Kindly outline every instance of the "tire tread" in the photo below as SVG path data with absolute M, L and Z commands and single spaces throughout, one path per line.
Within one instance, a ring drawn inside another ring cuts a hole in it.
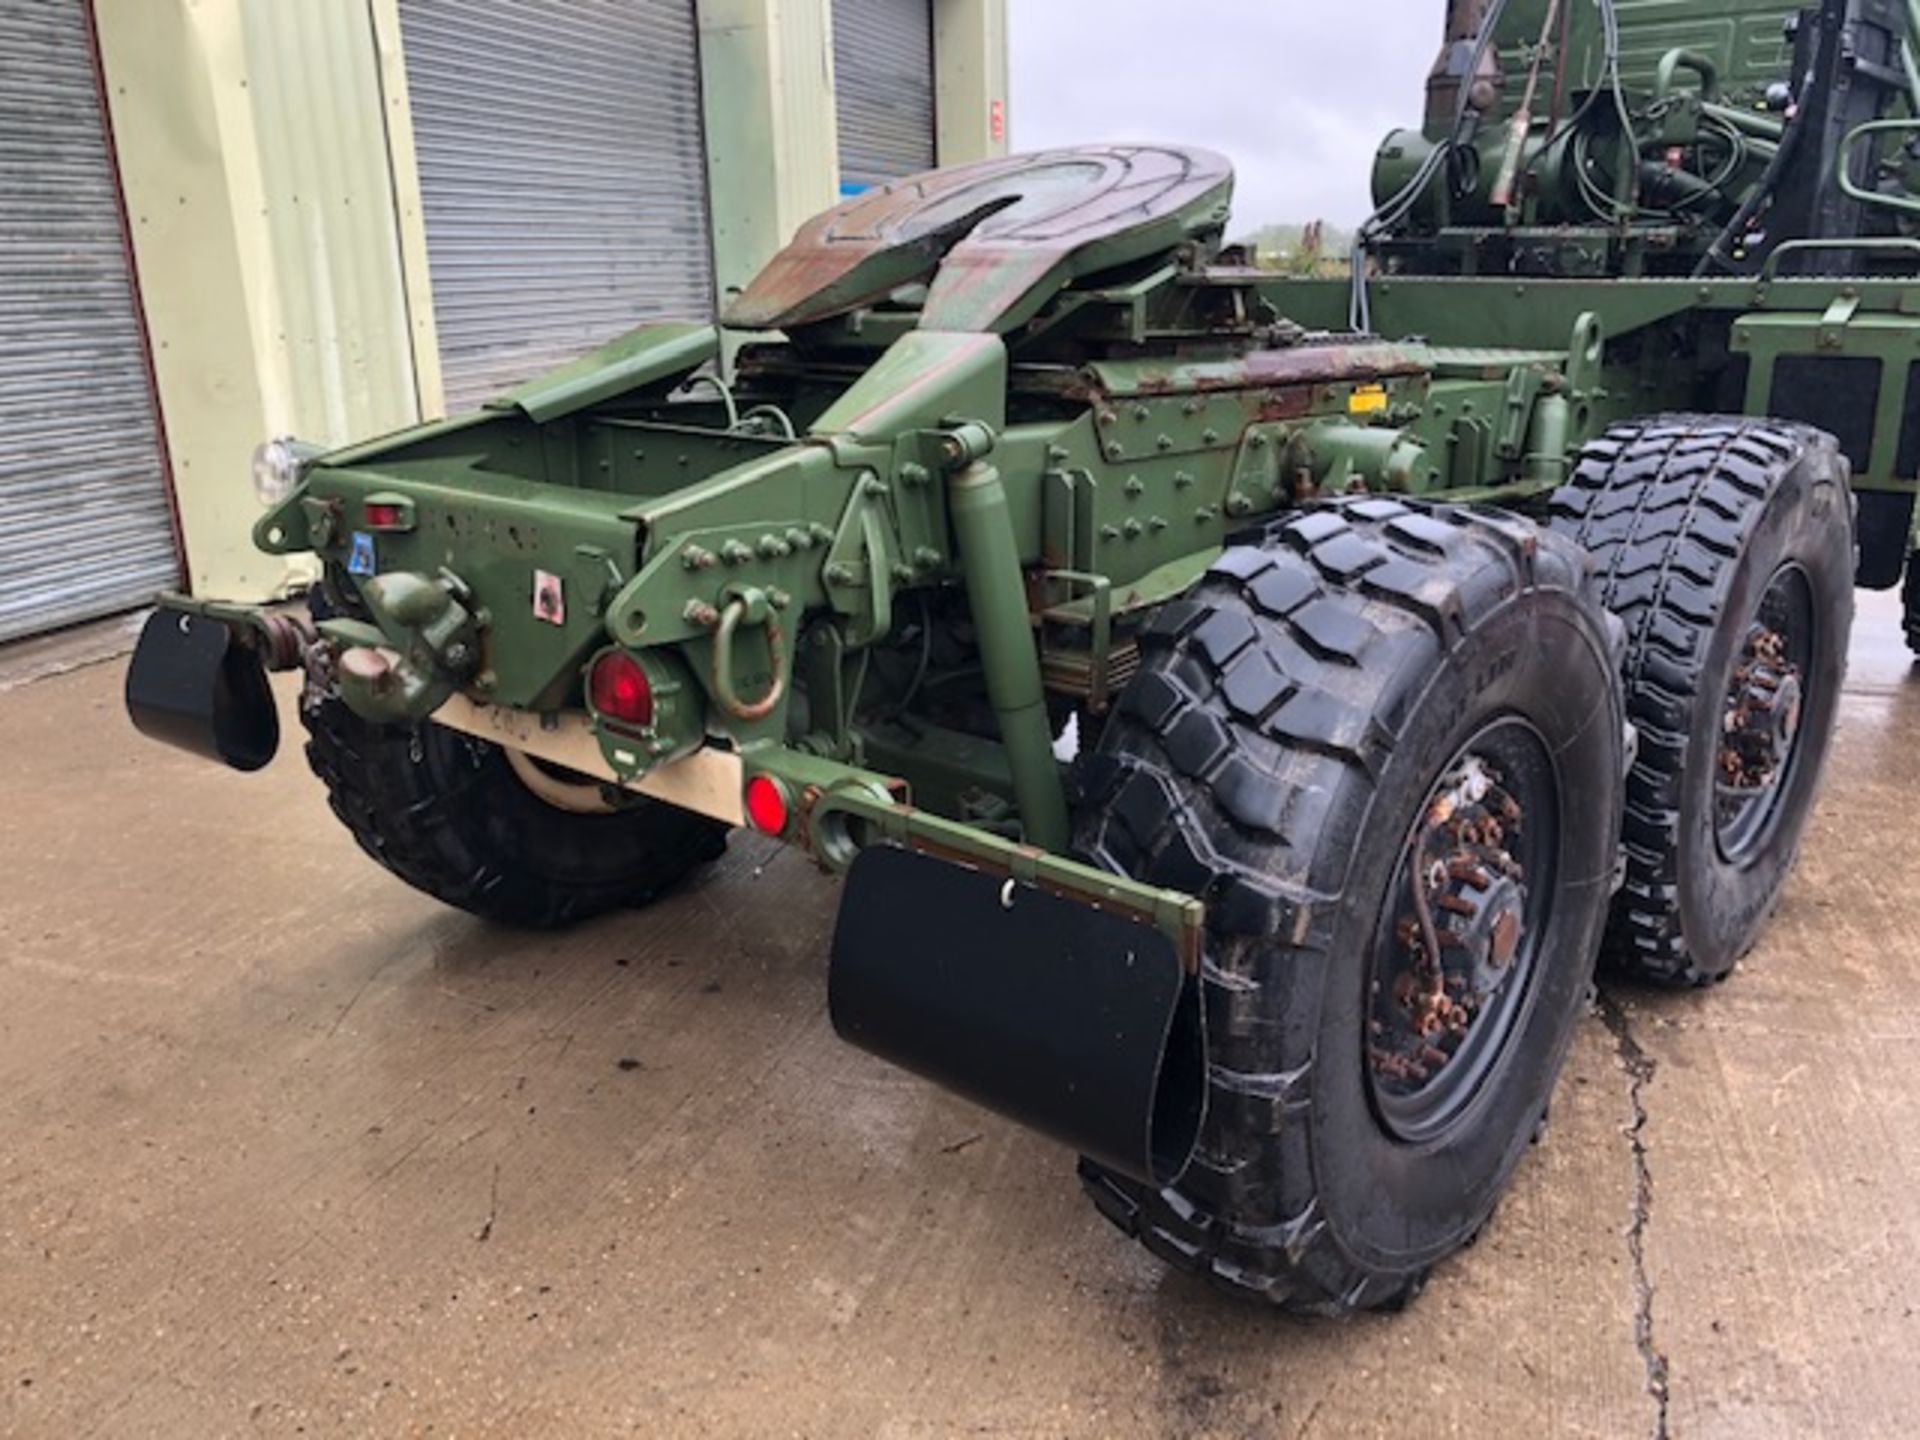
M 1629 718 L 1639 734 L 1639 752 L 1629 774 L 1625 826 L 1626 880 L 1609 921 L 1602 953 L 1615 969 L 1637 979 L 1679 989 L 1713 984 L 1728 972 L 1698 965 L 1681 922 L 1678 843 L 1682 822 L 1679 796 L 1693 717 L 1698 705 L 1715 701 L 1705 667 L 1739 558 L 1767 505 L 1801 459 L 1814 451 L 1837 452 L 1830 436 L 1791 422 L 1739 417 L 1664 415 L 1616 426 L 1585 449 L 1568 481 L 1550 500 L 1549 525 L 1587 550 L 1597 566 L 1602 601 L 1627 627 L 1626 687 Z M 1844 483 L 1844 465 L 1822 464 L 1818 483 Z
M 693 868 L 724 851 L 725 826 L 655 804 L 617 817 L 554 816 L 542 829 L 538 854 L 500 820 L 501 786 L 519 787 L 500 751 L 487 742 L 430 726 L 376 726 L 358 717 L 335 697 L 302 707 L 308 765 L 326 788 L 330 807 L 364 852 L 407 884 L 454 907 L 493 921 L 534 929 L 560 928 L 612 909 L 644 904 Z M 631 862 L 610 874 L 609 849 Z
M 1117 708 L 1098 749 L 1079 763 L 1077 851 L 1091 863 L 1202 897 L 1211 933 L 1203 979 L 1209 1042 L 1209 1116 L 1196 1160 L 1178 1188 L 1155 1191 L 1082 1160 L 1081 1179 L 1099 1213 L 1168 1263 L 1226 1290 L 1310 1315 L 1404 1306 L 1426 1275 L 1370 1271 L 1342 1253 L 1324 1219 L 1300 1148 L 1316 1059 L 1288 1048 L 1283 1019 L 1297 999 L 1318 989 L 1352 854 L 1351 834 L 1435 664 L 1481 621 L 1535 586 L 1583 595 L 1599 629 L 1605 623 L 1577 548 L 1502 510 L 1373 499 L 1299 511 L 1230 547 L 1188 598 L 1168 604 L 1144 632 L 1142 670 Z

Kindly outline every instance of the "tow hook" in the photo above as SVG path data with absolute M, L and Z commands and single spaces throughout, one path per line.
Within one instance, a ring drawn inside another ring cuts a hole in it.
M 479 669 L 482 654 L 481 635 L 487 613 L 470 611 L 471 591 L 460 578 L 444 568 L 436 579 L 412 572 L 393 572 L 364 581 L 359 593 L 373 621 L 335 619 L 322 622 L 320 632 L 341 647 L 336 677 L 342 700 L 357 714 L 377 724 L 408 724 L 425 720 Z

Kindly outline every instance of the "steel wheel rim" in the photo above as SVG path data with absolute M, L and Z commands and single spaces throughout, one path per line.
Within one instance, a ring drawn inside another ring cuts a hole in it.
M 1376 923 L 1368 967 L 1362 1059 L 1375 1121 L 1390 1138 L 1410 1145 L 1433 1141 L 1457 1125 L 1511 1048 L 1540 966 L 1541 940 L 1551 922 L 1559 856 L 1561 791 L 1553 757 L 1535 727 L 1516 716 L 1493 722 L 1461 747 L 1440 771 L 1409 828 Z M 1440 966 L 1426 963 L 1427 934 L 1438 938 Z M 1416 867 L 1424 881 L 1425 921 L 1415 888 Z M 1484 780 L 1491 783 L 1484 796 L 1462 804 Z
M 1763 850 L 1778 831 L 1802 753 L 1803 718 L 1810 698 L 1807 685 L 1817 642 L 1812 584 L 1802 568 L 1790 562 L 1776 570 L 1747 624 L 1740 652 L 1736 655 L 1719 713 L 1719 743 L 1713 773 L 1714 831 L 1716 847 L 1722 859 L 1735 866 L 1749 862 Z
M 504 748 L 511 772 L 527 791 L 552 808 L 571 814 L 593 816 L 614 814 L 617 808 L 608 798 L 606 786 L 600 782 L 511 748 Z

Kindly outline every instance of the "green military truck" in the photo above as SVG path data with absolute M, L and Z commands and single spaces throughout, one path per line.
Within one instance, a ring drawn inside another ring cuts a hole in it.
M 1387 139 L 1350 278 L 1281 278 L 1227 242 L 1231 170 L 1217 155 L 1166 146 L 1095 147 L 935 171 L 857 196 L 811 223 L 723 313 L 738 354 L 710 324 L 651 325 L 465 415 L 325 454 L 282 442 L 258 456 L 261 549 L 319 555 L 326 578 L 300 614 L 167 597 L 130 666 L 128 705 L 142 731 L 248 770 L 267 763 L 279 739 L 266 671 L 299 669 L 308 760 L 359 845 L 407 883 L 492 921 L 546 927 L 660 896 L 742 825 L 797 846 L 846 880 L 826 984 L 840 1034 L 1065 1143 L 1097 1208 L 1160 1255 L 1235 1292 L 1318 1313 L 1398 1305 L 1482 1226 L 1542 1119 L 1598 961 L 1662 985 L 1722 981 L 1754 942 L 1795 859 L 1835 722 L 1856 584 L 1891 587 L 1907 572 L 1920 439 L 1920 90 L 1914 14 L 1902 0 L 1453 0 L 1422 124 Z

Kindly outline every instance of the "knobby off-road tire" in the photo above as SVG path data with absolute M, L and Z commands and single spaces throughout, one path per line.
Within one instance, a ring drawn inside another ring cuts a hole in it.
M 327 787 L 331 807 L 366 853 L 405 882 L 451 905 L 493 921 L 531 928 L 556 928 L 610 909 L 641 905 L 693 868 L 724 851 L 726 826 L 671 806 L 644 800 L 602 815 L 571 813 L 540 799 L 521 782 L 500 747 L 437 725 L 381 726 L 364 721 L 335 697 L 302 714 L 310 736 L 305 750 L 310 766 Z
M 1603 953 L 1612 965 L 1633 977 L 1669 986 L 1699 986 L 1725 979 L 1762 930 L 1796 856 L 1832 739 L 1853 612 L 1854 538 L 1847 465 L 1832 437 L 1807 427 L 1762 419 L 1671 415 L 1616 427 L 1586 449 L 1570 481 L 1551 500 L 1551 527 L 1587 549 L 1598 567 L 1603 602 L 1627 625 L 1626 690 L 1640 748 L 1628 780 L 1625 828 L 1626 883 L 1616 901 Z M 1727 789 L 1731 695 L 1737 669 L 1751 665 L 1755 624 L 1773 625 L 1789 642 L 1798 714 L 1761 791 Z
M 1093 863 L 1203 897 L 1209 926 L 1202 984 L 1210 1049 L 1208 1109 L 1198 1158 L 1175 1187 L 1155 1191 L 1082 1162 L 1082 1177 L 1099 1210 L 1157 1254 L 1232 1291 L 1314 1314 L 1394 1306 L 1413 1297 L 1433 1264 L 1476 1236 L 1540 1123 L 1590 982 L 1615 871 L 1626 730 L 1616 671 L 1618 631 L 1593 598 L 1583 556 L 1571 545 L 1501 512 L 1368 500 L 1308 510 L 1227 551 L 1191 595 L 1165 607 L 1142 640 L 1142 667 L 1082 771 L 1075 844 Z M 1530 967 L 1504 1040 L 1451 1123 L 1411 1141 L 1386 1120 L 1372 1046 L 1373 957 L 1390 939 L 1410 842 L 1463 749 L 1496 726 L 1539 737 L 1540 770 L 1554 793 L 1532 819 L 1555 853 L 1533 885 Z

